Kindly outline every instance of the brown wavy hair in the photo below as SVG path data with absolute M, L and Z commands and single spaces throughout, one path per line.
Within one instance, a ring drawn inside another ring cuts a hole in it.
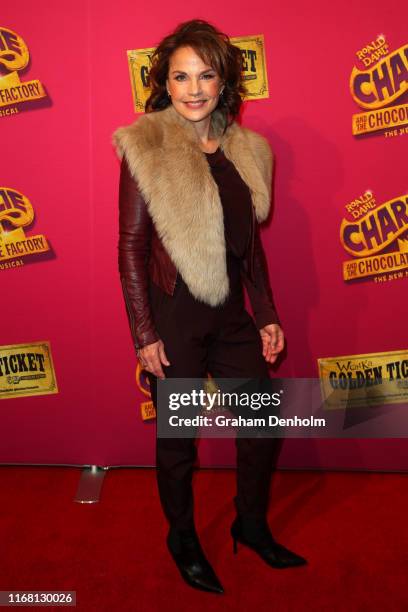
M 152 63 L 149 75 L 149 82 L 151 93 L 145 104 L 145 113 L 162 110 L 171 104 L 166 87 L 166 80 L 168 76 L 170 57 L 176 49 L 187 46 L 192 47 L 199 57 L 216 71 L 225 84 L 222 96 L 219 96 L 217 108 L 222 110 L 225 120 L 225 129 L 238 116 L 242 102 L 242 96 L 246 91 L 242 80 L 243 60 L 241 50 L 230 42 L 229 37 L 207 21 L 196 19 L 178 24 L 174 31 L 163 39 L 156 48 L 151 58 Z

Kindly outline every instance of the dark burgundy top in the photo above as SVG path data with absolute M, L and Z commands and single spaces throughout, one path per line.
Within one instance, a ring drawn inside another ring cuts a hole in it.
M 217 184 L 223 209 L 224 217 L 224 230 L 227 249 L 239 258 L 244 257 L 248 240 L 251 220 L 251 211 L 252 201 L 250 192 L 248 187 L 241 177 L 233 164 L 224 154 L 220 147 L 213 153 L 205 153 L 213 178 Z

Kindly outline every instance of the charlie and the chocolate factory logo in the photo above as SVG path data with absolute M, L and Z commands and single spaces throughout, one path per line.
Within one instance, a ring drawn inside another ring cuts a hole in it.
M 379 35 L 376 39 L 357 52 L 358 65 L 353 68 L 350 78 L 350 90 L 355 103 L 365 111 L 353 115 L 352 122 L 352 135 L 361 135 L 374 132 L 382 132 L 387 138 L 408 133 L 408 103 L 400 103 L 407 100 L 405 95 L 408 90 L 408 43 L 391 52 L 384 35 Z
M 370 278 L 376 282 L 381 282 L 408 277 L 408 194 L 401 195 L 382 203 L 377 203 L 372 192 L 368 190 L 362 195 L 346 205 L 346 217 L 342 221 L 340 229 L 340 240 L 346 252 L 354 258 L 343 262 L 343 277 L 345 281 Z
M 14 189 L 7 187 L 0 187 L 0 270 L 19 267 L 25 264 L 23 258 L 45 252 L 50 250 L 47 240 L 44 235 L 26 236 L 23 227 L 32 224 L 34 217 L 34 210 L 30 202 L 26 196 Z
M 36 80 L 21 81 L 18 73 L 23 70 L 28 66 L 30 57 L 28 48 L 25 42 L 18 34 L 7 28 L 0 27 L 0 117 L 2 117 L 18 114 L 22 108 L 21 104 L 48 97 L 40 81 Z

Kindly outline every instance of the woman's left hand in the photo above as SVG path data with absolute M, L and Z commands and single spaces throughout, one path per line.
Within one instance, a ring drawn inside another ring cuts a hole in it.
M 279 353 L 283 350 L 284 344 L 284 332 L 278 324 L 268 324 L 259 330 L 261 336 L 263 347 L 263 351 L 262 353 L 266 361 L 273 363 L 275 362 Z

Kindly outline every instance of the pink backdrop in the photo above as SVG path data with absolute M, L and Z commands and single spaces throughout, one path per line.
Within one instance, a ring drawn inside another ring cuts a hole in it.
M 356 140 L 351 133 L 351 115 L 359 111 L 349 93 L 349 79 L 357 50 L 383 32 L 393 50 L 406 43 L 407 6 L 403 1 L 373 2 L 370 6 L 347 3 L 334 8 L 321 0 L 274 4 L 261 0 L 244 11 L 215 1 L 182 3 L 140 5 L 128 0 L 99 0 L 59 2 L 22 0 L 2 7 L 1 26 L 17 32 L 28 45 L 32 62 L 21 78 L 41 80 L 51 101 L 11 117 L 0 117 L 3 148 L 0 183 L 23 192 L 33 203 L 37 221 L 26 231 L 46 234 L 56 257 L 38 259 L 20 268 L 0 271 L 3 286 L 1 345 L 50 340 L 59 389 L 56 395 L 9 399 L 1 401 L 0 462 L 120 465 L 154 465 L 154 423 L 141 421 L 139 405 L 143 398 L 135 384 L 136 357 L 131 341 L 117 270 L 118 200 L 119 165 L 110 142 L 113 130 L 134 120 L 126 50 L 153 46 L 179 22 L 197 17 L 209 20 L 232 36 L 264 34 L 270 92 L 270 99 L 248 102 L 243 114 L 243 124 L 267 136 L 276 155 L 274 220 L 263 229 L 263 240 L 269 263 L 271 282 L 287 339 L 287 356 L 278 371 L 279 376 L 317 376 L 317 358 L 403 349 L 408 347 L 405 314 L 406 279 L 380 284 L 368 281 L 347 286 L 342 279 L 342 262 L 348 258 L 339 241 L 339 230 L 345 204 L 371 188 L 380 202 L 407 192 L 406 160 L 408 135 L 386 139 L 381 134 Z M 286 440 L 279 465 L 286 467 L 408 469 L 405 440 Z M 234 462 L 233 441 L 200 441 L 201 465 L 230 465 Z

